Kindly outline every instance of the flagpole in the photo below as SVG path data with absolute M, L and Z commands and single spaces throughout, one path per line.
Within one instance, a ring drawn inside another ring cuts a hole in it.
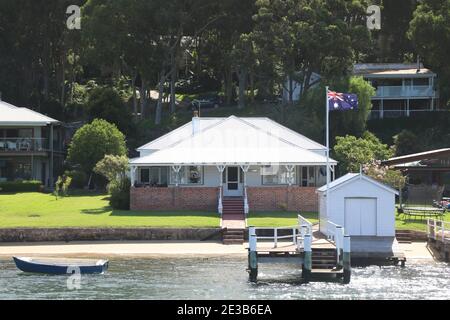
M 329 156 L 329 111 L 328 96 L 329 88 L 330 87 L 326 86 L 326 92 L 325 96 L 326 96 L 325 102 L 326 101 L 325 105 L 326 113 L 326 213 L 327 221 L 329 218 L 329 189 L 330 177 Z

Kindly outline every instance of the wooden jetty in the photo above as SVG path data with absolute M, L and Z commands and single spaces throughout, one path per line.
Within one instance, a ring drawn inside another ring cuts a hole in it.
M 331 279 L 342 279 L 342 283 L 349 283 L 351 275 L 350 252 L 350 237 L 344 234 L 344 228 L 334 224 L 334 231 L 332 236 L 328 238 L 317 230 L 308 220 L 299 215 L 298 220 L 299 222 L 297 226 L 269 228 L 249 227 L 249 239 L 248 268 L 250 281 L 256 282 L 258 274 L 258 264 L 265 263 L 294 263 L 302 268 L 302 278 L 304 282 L 312 281 L 319 277 L 323 280 L 324 278 Z
M 439 253 L 440 257 L 443 261 L 450 262 L 450 223 L 442 220 L 432 219 L 427 219 L 427 232 L 428 242 L 429 246 L 433 248 L 437 252 Z

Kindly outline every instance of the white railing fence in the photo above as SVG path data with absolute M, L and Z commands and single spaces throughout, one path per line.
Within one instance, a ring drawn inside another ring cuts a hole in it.
M 441 220 L 432 219 L 428 218 L 427 221 L 427 233 L 428 237 L 433 239 L 436 240 L 441 240 L 442 242 L 449 241 L 450 241 L 450 222 L 446 222 Z
M 312 236 L 312 223 L 305 218 L 299 214 L 298 217 L 298 225 L 293 226 L 273 227 L 250 227 L 249 230 L 250 234 L 255 234 L 255 240 L 272 240 L 274 245 L 274 249 L 278 247 L 278 243 L 282 240 L 290 239 L 292 241 L 284 241 L 287 242 L 291 242 L 295 245 L 300 249 L 304 248 L 304 240 L 306 235 Z M 258 230 L 260 234 L 264 230 L 266 235 L 262 235 L 258 235 Z M 268 232 L 271 235 L 267 235 Z
M 287 239 L 291 239 L 294 244 L 297 244 L 297 238 L 299 234 L 299 227 L 297 226 L 285 226 L 283 227 L 251 227 L 255 230 L 256 234 L 256 239 L 259 240 L 273 240 L 274 246 L 275 249 L 276 247 L 277 249 L 279 240 Z M 273 235 L 269 235 L 261 236 L 263 235 L 258 235 L 258 230 L 260 231 L 264 230 L 268 231 L 272 231 Z M 285 235 L 280 235 L 280 230 L 290 230 L 289 234 Z
M 327 221 L 327 234 L 329 241 L 334 242 L 336 249 L 337 255 L 336 257 L 338 264 L 341 259 L 342 251 L 344 247 L 344 236 L 345 232 L 343 227 L 334 223 L 330 221 Z

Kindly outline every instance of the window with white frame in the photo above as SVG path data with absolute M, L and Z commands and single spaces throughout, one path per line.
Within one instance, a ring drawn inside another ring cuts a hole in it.
M 183 166 L 178 173 L 178 177 L 177 178 L 177 174 L 174 170 L 170 170 L 170 184 L 175 184 L 178 182 L 179 185 L 203 184 L 203 167 L 201 166 Z
M 287 185 L 291 181 L 292 184 L 294 184 L 296 180 L 296 170 L 289 172 L 285 166 L 265 166 L 261 168 L 262 182 L 265 185 Z
M 146 168 L 140 168 L 140 183 L 150 185 L 167 185 L 167 167 L 150 167 Z

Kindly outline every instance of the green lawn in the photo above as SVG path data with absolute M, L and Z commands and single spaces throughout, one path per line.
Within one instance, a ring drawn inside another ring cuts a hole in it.
M 0 228 L 13 227 L 219 227 L 220 223 L 218 214 L 214 212 L 191 212 L 187 211 L 173 212 L 157 212 L 112 210 L 108 203 L 107 195 L 101 194 L 88 194 L 74 195 L 56 200 L 53 195 L 40 193 L 18 193 L 16 194 L 0 194 Z
M 220 223 L 219 215 L 215 212 L 169 211 L 136 211 L 114 210 L 109 206 L 107 195 L 103 194 L 83 194 L 73 195 L 56 200 L 53 195 L 40 193 L 19 193 L 15 194 L 0 194 L 0 228 L 13 227 L 183 227 L 218 227 Z M 291 226 L 297 224 L 297 212 L 250 212 L 248 220 L 248 226 L 271 227 Z M 413 220 L 396 215 L 396 228 L 422 231 L 426 231 L 426 220 Z M 318 222 L 318 213 L 302 213 L 302 215 L 313 223 Z M 447 212 L 443 220 L 450 221 L 450 212 Z
M 248 219 L 248 225 L 258 227 L 273 227 L 292 226 L 298 224 L 297 216 L 299 212 L 250 212 Z M 310 222 L 314 223 L 318 222 L 318 214 L 309 212 L 302 212 L 302 217 L 307 218 Z

